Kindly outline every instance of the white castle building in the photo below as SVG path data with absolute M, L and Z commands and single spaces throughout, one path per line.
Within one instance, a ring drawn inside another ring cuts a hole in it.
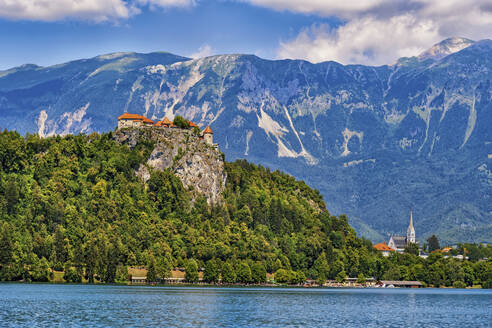
M 145 127 L 162 128 L 178 128 L 166 117 L 161 121 L 154 122 L 146 117 L 138 114 L 124 113 L 118 117 L 118 129 L 131 128 L 141 128 Z M 201 139 L 203 139 L 208 145 L 217 147 L 217 145 L 213 143 L 213 130 L 208 125 L 201 134 Z M 190 121 L 186 121 L 190 128 L 199 128 L 197 125 Z

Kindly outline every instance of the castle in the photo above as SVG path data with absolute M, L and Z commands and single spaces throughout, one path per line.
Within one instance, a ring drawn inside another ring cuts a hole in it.
M 143 128 L 147 127 L 156 128 L 178 128 L 165 116 L 163 120 L 155 122 L 141 115 L 137 114 L 125 113 L 118 117 L 118 129 L 129 128 Z M 214 146 L 213 141 L 213 130 L 208 125 L 201 134 L 201 138 L 209 145 Z M 199 126 L 190 121 L 187 122 L 190 128 L 197 128 Z
M 388 241 L 388 246 L 400 253 L 403 252 L 406 246 L 411 243 L 416 243 L 416 237 L 415 230 L 413 226 L 413 218 L 412 211 L 410 211 L 410 220 L 406 236 L 391 236 L 389 242 Z

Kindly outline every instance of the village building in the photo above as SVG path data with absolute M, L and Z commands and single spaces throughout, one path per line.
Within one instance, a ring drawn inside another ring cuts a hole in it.
M 453 249 L 450 247 L 445 247 L 441 249 L 441 253 L 448 253 Z
M 147 277 L 145 276 L 131 276 L 130 278 L 130 282 L 133 284 L 146 284 L 147 282 Z
M 393 249 L 400 253 L 402 253 L 408 244 L 412 243 L 416 243 L 416 237 L 415 230 L 413 226 L 413 216 L 411 210 L 410 213 L 410 220 L 409 225 L 407 229 L 407 235 L 405 236 L 396 236 L 398 235 L 391 236 L 389 242 L 388 241 L 388 246 Z
M 407 245 L 407 241 L 406 237 L 402 236 L 391 236 L 389 242 L 388 241 L 388 246 L 400 253 L 402 253 Z
M 118 129 L 127 128 L 137 128 L 146 126 L 150 126 L 155 125 L 153 121 L 143 116 L 136 114 L 125 113 L 118 117 Z
M 395 252 L 395 249 L 392 248 L 387 245 L 388 244 L 383 243 L 379 243 L 373 246 L 377 251 L 381 252 L 382 255 L 386 257 L 390 255 L 392 253 L 390 252 Z
M 174 126 L 172 122 L 166 117 L 163 117 L 165 118 L 161 121 L 157 121 L 154 125 L 156 127 L 168 127 L 166 128 L 172 127 Z

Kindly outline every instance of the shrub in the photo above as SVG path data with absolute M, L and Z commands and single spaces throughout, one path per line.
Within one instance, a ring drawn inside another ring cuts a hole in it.
M 189 127 L 189 123 L 183 117 L 178 115 L 178 116 L 175 117 L 173 121 L 173 124 L 178 127 L 184 129 L 188 129 Z
M 453 283 L 453 287 L 456 288 L 466 288 L 466 283 L 465 283 L 462 281 L 456 281 Z

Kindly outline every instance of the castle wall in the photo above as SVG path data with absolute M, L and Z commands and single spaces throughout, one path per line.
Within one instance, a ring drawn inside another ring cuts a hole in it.
M 127 120 L 119 120 L 118 123 L 118 129 L 127 128 L 137 128 L 143 126 L 143 124 L 141 121 Z

